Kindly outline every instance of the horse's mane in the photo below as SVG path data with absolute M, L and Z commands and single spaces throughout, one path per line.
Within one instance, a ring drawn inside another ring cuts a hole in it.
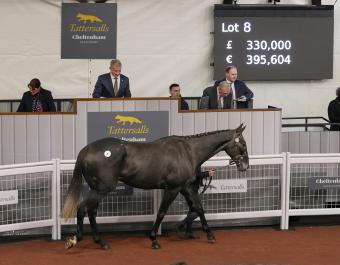
M 179 137 L 183 137 L 185 139 L 200 138 L 198 137 L 206 136 L 210 135 L 217 134 L 224 132 L 232 131 L 234 130 L 228 129 L 226 130 L 222 130 L 207 132 L 196 134 L 195 135 L 181 136 Z
M 159 138 L 158 140 L 161 140 L 171 138 L 178 138 L 187 140 L 190 139 L 199 138 L 205 136 L 213 135 L 215 134 L 219 134 L 224 132 L 228 132 L 235 131 L 235 129 L 227 129 L 223 130 L 213 131 L 190 135 L 183 136 L 175 135 L 167 136 Z

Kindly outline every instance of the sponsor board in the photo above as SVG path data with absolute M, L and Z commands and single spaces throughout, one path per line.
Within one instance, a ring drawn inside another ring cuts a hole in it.
M 0 191 L 0 205 L 4 205 L 17 204 L 18 202 L 18 190 L 9 190 L 7 191 Z
M 236 193 L 247 192 L 247 179 L 219 179 L 215 180 L 213 179 L 211 183 L 207 189 L 205 193 Z

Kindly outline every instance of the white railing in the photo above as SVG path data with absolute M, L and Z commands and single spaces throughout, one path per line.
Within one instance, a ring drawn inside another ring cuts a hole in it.
M 12 231 L 35 228 L 48 227 L 52 227 L 52 239 L 57 239 L 58 229 L 56 212 L 57 202 L 56 188 L 57 184 L 57 159 L 51 161 L 34 163 L 0 166 L 0 191 L 13 191 L 18 194 L 17 203 L 13 204 L 0 205 L 0 232 Z
M 243 191 L 223 193 L 212 191 L 206 192 L 202 197 L 202 203 L 206 213 L 207 220 L 218 220 L 254 218 L 279 217 L 281 229 L 289 229 L 289 216 L 340 214 L 340 192 L 335 187 L 329 187 L 321 190 L 311 186 L 310 181 L 314 177 L 326 178 L 340 176 L 340 154 L 322 154 L 294 155 L 287 153 L 276 155 L 250 156 L 250 168 L 244 173 L 238 172 L 235 166 L 227 166 L 229 162 L 229 157 L 214 157 L 202 165 L 204 170 L 215 168 L 217 173 L 213 181 L 225 180 L 238 181 L 247 185 Z M 52 239 L 61 239 L 61 226 L 77 223 L 75 219 L 70 222 L 64 222 L 59 216 L 67 189 L 71 179 L 75 162 L 74 160 L 64 161 L 56 159 L 48 162 L 8 165 L 10 166 L 0 166 L 0 191 L 18 190 L 18 204 L 0 205 L 0 232 L 45 227 L 52 227 Z M 157 190 L 147 191 L 135 189 L 132 195 L 121 195 L 109 194 L 103 201 L 98 210 L 97 223 L 142 222 L 151 222 L 155 220 L 161 197 L 161 191 Z M 183 219 L 188 209 L 184 199 L 180 195 L 170 207 L 164 221 L 177 221 Z
M 340 214 L 340 190 L 340 185 L 327 188 L 312 189 L 311 184 L 307 183 L 313 178 L 318 177 L 323 178 L 340 176 L 340 153 L 314 154 L 293 154 L 287 153 L 287 169 L 286 186 L 290 188 L 287 191 L 286 210 L 285 208 L 286 213 L 284 229 L 288 229 L 289 222 L 289 216 L 320 215 L 331 215 Z

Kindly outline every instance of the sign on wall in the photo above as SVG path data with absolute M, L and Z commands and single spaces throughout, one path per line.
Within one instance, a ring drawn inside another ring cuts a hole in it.
M 340 189 L 340 178 L 338 177 L 326 177 L 322 176 L 320 177 L 312 177 L 308 178 L 307 183 L 308 188 L 312 190 L 332 189 Z
M 67 3 L 63 3 L 62 6 L 61 43 L 61 59 L 109 59 L 116 58 L 117 22 L 117 3 L 103 3 L 99 4 L 81 3 L 75 4 Z
M 17 204 L 18 202 L 18 190 L 9 190 L 7 191 L 0 191 L 0 205 L 4 205 Z
M 213 179 L 208 187 L 206 191 L 206 193 L 236 193 L 247 192 L 248 189 L 247 184 L 247 179 L 219 179 L 215 180 Z
M 140 142 L 150 142 L 169 135 L 169 115 L 168 111 L 138 111 L 134 112 L 88 112 L 87 114 L 88 122 L 87 120 L 88 143 L 107 137 L 114 137 L 125 141 Z M 133 191 L 133 188 L 122 183 L 118 183 L 116 190 L 117 195 L 132 195 Z

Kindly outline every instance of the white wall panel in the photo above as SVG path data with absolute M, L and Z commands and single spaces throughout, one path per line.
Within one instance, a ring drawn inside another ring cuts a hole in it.
M 340 133 L 332 131 L 333 132 L 329 132 L 329 152 L 331 153 L 335 153 L 340 152 L 340 140 L 339 142 L 340 137 Z
M 122 111 L 124 110 L 123 106 L 125 105 L 123 103 L 125 102 L 118 100 L 113 100 L 111 103 L 111 111 Z M 99 110 L 95 110 L 93 111 L 97 111 Z
M 169 116 L 170 124 L 170 135 L 182 135 L 183 129 L 183 115 L 182 113 L 178 113 L 178 102 L 174 100 L 170 100 L 170 118 Z
M 75 141 L 75 153 L 78 154 L 81 149 L 87 144 L 87 106 L 86 102 L 82 101 L 78 101 L 78 111 L 77 116 L 75 120 L 75 136 L 76 134 Z M 107 111 L 111 111 L 111 101 L 110 104 L 110 109 Z
M 205 126 L 205 120 L 206 118 L 205 113 L 199 112 L 194 114 L 194 134 L 197 134 L 202 133 L 207 131 L 207 130 Z M 186 115 L 185 113 L 184 115 Z
M 39 116 L 37 115 L 27 115 L 27 119 L 26 123 L 27 129 L 27 149 L 26 147 L 27 153 L 27 157 L 26 162 L 32 162 L 39 161 Z
M 299 152 L 302 153 L 310 153 L 310 134 L 308 133 L 300 132 L 298 133 L 299 147 Z
M 62 152 L 63 150 L 63 159 L 74 159 L 76 155 L 75 152 L 75 116 L 71 115 L 64 115 L 62 121 L 62 138 L 63 142 L 62 143 L 63 147 Z M 88 128 L 84 128 L 85 131 Z
M 228 118 L 229 116 L 228 123 L 229 121 L 228 126 L 228 127 L 224 129 L 236 129 L 241 123 L 241 113 L 239 112 L 229 112 Z
M 99 110 L 102 112 L 110 112 L 111 110 L 111 101 L 100 101 L 99 104 Z
M 230 129 L 229 124 L 229 114 L 231 113 L 227 112 L 228 113 L 224 112 L 217 112 L 217 126 L 218 130 Z
M 50 115 L 39 115 L 38 123 L 39 125 L 39 138 L 38 142 L 39 150 L 39 161 L 46 161 L 51 159 L 51 130 Z
M 214 131 L 218 130 L 217 121 L 217 112 L 209 112 L 205 113 L 205 123 L 206 131 Z
M 158 111 L 159 109 L 159 101 L 157 100 L 148 100 L 147 103 L 147 110 L 150 111 Z
M 246 130 L 251 131 L 251 148 L 252 154 L 256 155 L 259 154 L 263 154 L 264 136 L 263 132 L 264 128 L 264 116 L 263 112 L 258 112 L 256 111 L 251 113 L 252 119 L 251 128 L 247 123 L 247 127 Z M 249 147 L 249 142 L 248 145 Z
M 135 103 L 135 110 L 138 111 L 146 111 L 147 109 L 147 101 L 145 100 L 136 100 Z
M 310 153 L 320 153 L 321 151 L 321 133 L 319 132 L 309 132 L 310 142 Z
M 263 136 L 264 142 L 263 147 L 263 153 L 266 154 L 271 154 L 275 153 L 275 146 L 274 148 L 275 140 L 275 131 L 274 127 L 275 123 L 275 117 L 274 112 L 264 112 L 264 121 Z
M 51 118 L 51 158 L 54 159 L 58 158 L 63 159 L 64 159 L 63 152 L 63 116 L 61 115 L 52 115 Z M 87 129 L 83 128 L 84 132 Z M 81 111 L 83 107 L 81 107 L 80 110 Z
M 195 134 L 195 126 L 194 113 L 183 113 L 182 123 L 183 132 L 182 130 L 182 135 L 191 135 Z
M 126 111 L 135 111 L 135 101 L 131 100 L 126 100 L 124 101 L 123 102 L 123 110 Z
M 15 163 L 22 163 L 26 162 L 26 140 L 27 142 L 26 133 L 26 116 L 24 115 L 18 115 L 14 117 L 14 157 Z

